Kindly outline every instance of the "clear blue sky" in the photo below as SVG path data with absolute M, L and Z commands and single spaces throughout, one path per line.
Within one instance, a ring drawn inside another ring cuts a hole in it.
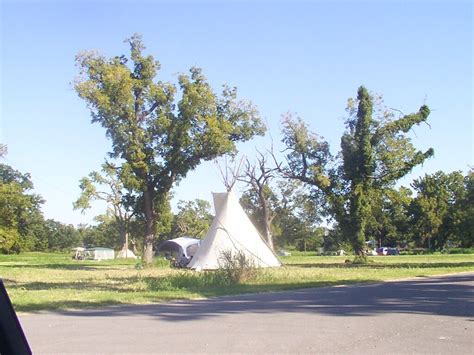
M 148 52 L 162 63 L 161 79 L 176 82 L 177 74 L 195 65 L 202 67 L 212 86 L 218 91 L 223 83 L 238 86 L 240 97 L 252 100 L 268 123 L 274 140 L 280 140 L 280 116 L 288 111 L 295 112 L 305 120 L 313 131 L 325 137 L 336 152 L 344 126 L 346 99 L 355 95 L 358 86 L 365 85 L 371 92 L 383 94 L 387 105 L 407 113 L 415 111 L 425 102 L 431 107 L 430 128 L 424 124 L 412 132 L 413 143 L 420 149 L 435 148 L 435 156 L 406 179 L 406 185 L 415 177 L 437 171 L 467 170 L 473 164 L 473 52 L 472 1 L 235 1 L 231 2 L 203 1 L 17 1 L 1 0 L 1 121 L 0 142 L 8 144 L 9 152 L 4 162 L 23 172 L 31 173 L 36 191 L 47 200 L 43 208 L 45 217 L 68 223 L 88 223 L 99 208 L 85 215 L 72 210 L 72 203 L 79 195 L 78 180 L 93 170 L 98 170 L 110 146 L 100 126 L 90 124 L 89 112 L 70 85 L 77 73 L 74 63 L 75 55 L 81 50 L 96 49 L 109 56 L 129 53 L 123 40 L 135 32 L 142 33 Z M 217 168 L 211 162 L 200 167 L 175 189 L 175 199 L 210 198 L 210 192 L 223 189 Z M 250 156 L 255 146 L 264 149 L 269 146 L 269 137 L 247 143 L 243 149 Z

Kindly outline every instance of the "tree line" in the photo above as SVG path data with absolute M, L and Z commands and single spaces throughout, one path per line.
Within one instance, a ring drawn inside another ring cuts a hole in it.
M 474 248 L 474 171 L 470 170 L 466 175 L 459 171 L 448 173 L 440 171 L 433 174 L 428 174 L 413 181 L 409 187 L 391 187 L 378 192 L 371 200 L 371 212 L 366 221 L 363 248 L 370 249 L 375 246 L 396 247 L 413 251 L 442 251 L 453 247 L 466 248 Z M 271 228 L 275 244 L 281 247 L 295 248 L 302 251 L 334 251 L 340 249 L 354 252 L 352 239 L 355 233 L 349 233 L 323 208 L 324 202 L 310 191 L 302 188 L 301 184 L 291 185 L 281 181 L 265 191 L 271 204 L 272 218 Z M 265 218 L 255 190 L 248 190 L 241 199 L 241 203 L 263 235 L 265 228 Z M 329 217 L 329 222 L 321 226 L 321 221 Z
M 417 248 L 434 251 L 453 247 L 470 248 L 474 246 L 474 171 L 470 170 L 465 176 L 459 170 L 448 174 L 441 171 L 414 180 L 409 188 L 403 187 L 386 189 L 378 197 L 373 199 L 372 213 L 367 223 L 366 240 L 374 241 L 376 245 L 413 249 Z M 5 164 L 0 164 L 0 253 L 17 253 L 25 251 L 66 251 L 78 246 L 107 246 L 120 251 L 128 240 L 128 247 L 140 254 L 143 247 L 144 217 L 139 215 L 132 216 L 125 227 L 111 204 L 105 214 L 97 216 L 94 225 L 71 225 L 43 217 L 41 206 L 45 202 L 39 195 L 32 193 L 33 184 L 28 173 L 22 173 Z M 337 223 L 321 226 L 321 221 L 329 216 L 321 206 L 322 200 L 316 197 L 299 182 L 293 182 L 280 178 L 277 182 L 264 188 L 264 194 L 267 201 L 267 213 L 262 209 L 257 190 L 250 185 L 239 200 L 263 237 L 267 224 L 265 220 L 271 214 L 270 232 L 276 248 L 289 248 L 304 251 L 334 251 L 338 249 L 351 250 L 351 239 Z M 161 241 L 180 236 L 204 237 L 213 218 L 209 202 L 197 199 L 192 201 L 179 201 L 176 214 L 169 208 L 160 227 L 161 231 L 156 237 L 155 246 Z M 76 208 L 83 208 L 85 195 L 90 194 L 90 185 L 84 184 L 85 177 L 81 182 L 82 194 L 74 204 Z
M 414 126 L 427 123 L 431 110 L 424 104 L 415 112 L 406 114 L 385 107 L 382 98 L 360 86 L 354 99 L 348 99 L 346 128 L 341 138 L 340 149 L 336 154 L 322 136 L 312 133 L 302 118 L 286 115 L 282 121 L 282 152 L 256 152 L 254 161 L 246 160 L 243 171 L 235 172 L 235 179 L 249 186 L 241 201 L 252 217 L 269 245 L 291 245 L 306 249 L 345 245 L 362 259 L 369 239 L 384 245 L 407 245 L 439 250 L 448 245 L 473 246 L 472 170 L 465 176 L 459 172 L 448 173 L 440 172 L 415 180 L 409 188 L 397 188 L 397 182 L 435 153 L 432 148 L 422 152 L 415 148 L 407 134 Z M 153 56 L 144 54 L 145 48 L 140 35 L 134 35 L 125 41 L 130 46 L 130 54 L 108 58 L 96 52 L 81 52 L 76 58 L 79 75 L 75 81 L 75 91 L 88 105 L 93 123 L 101 125 L 111 142 L 111 150 L 100 171 L 91 173 L 80 181 L 81 193 L 73 208 L 84 210 L 95 200 L 107 201 L 109 213 L 98 217 L 98 225 L 94 227 L 79 227 L 76 231 L 84 244 L 116 235 L 117 241 L 108 240 L 109 246 L 116 245 L 128 248 L 130 243 L 140 249 L 145 262 L 151 262 L 154 248 L 159 240 L 182 233 L 202 236 L 210 219 L 209 205 L 202 201 L 181 202 L 177 215 L 171 213 L 170 202 L 174 187 L 202 162 L 212 160 L 224 155 L 237 156 L 236 144 L 264 134 L 266 129 L 251 101 L 238 99 L 237 89 L 224 85 L 221 94 L 214 91 L 200 69 L 195 67 L 179 76 L 177 85 L 157 79 L 161 65 Z M 32 186 L 28 175 L 13 171 L 14 178 L 9 180 L 7 173 L 2 184 L 2 205 L 6 213 L 2 221 L 1 251 L 55 248 L 43 237 L 33 238 L 35 228 L 24 220 L 41 220 L 41 198 L 29 192 Z M 22 197 L 15 201 L 23 212 L 19 214 L 12 211 L 13 195 Z M 326 229 L 319 226 L 323 219 L 328 220 Z
M 80 225 L 76 226 L 49 219 L 44 218 L 41 208 L 45 201 L 37 194 L 33 193 L 33 183 L 29 174 L 20 172 L 5 164 L 0 164 L 0 253 L 5 254 L 18 253 L 28 251 L 67 251 L 79 246 L 92 247 L 110 247 L 118 250 L 122 249 L 127 237 L 130 242 L 130 248 L 140 254 L 143 246 L 142 237 L 145 227 L 143 215 L 132 216 L 124 222 L 111 204 L 105 214 L 96 217 L 94 225 Z M 206 201 L 200 199 L 193 201 L 179 201 L 178 210 L 174 215 L 169 208 L 167 218 L 162 224 L 163 233 L 157 235 L 157 242 L 176 236 L 189 236 L 204 237 L 212 219 L 210 211 L 210 204 Z M 84 206 L 84 200 L 90 192 L 91 186 L 85 187 L 83 178 L 81 185 L 84 189 L 81 195 L 74 204 L 75 207 Z

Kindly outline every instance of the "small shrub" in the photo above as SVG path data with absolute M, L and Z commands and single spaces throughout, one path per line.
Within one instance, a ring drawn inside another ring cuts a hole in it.
M 450 249 L 446 249 L 446 253 L 451 254 L 474 254 L 474 248 L 448 248 Z
M 219 269 L 216 271 L 217 277 L 221 278 L 229 284 L 238 284 L 254 279 L 257 275 L 257 270 L 255 264 L 244 252 L 240 251 L 234 253 L 230 251 L 223 251 L 220 256 L 219 261 Z
M 173 284 L 174 278 L 172 277 L 161 277 L 159 278 L 147 278 L 143 281 L 145 281 L 147 285 L 149 290 L 154 291 L 173 291 L 177 290 L 177 287 Z

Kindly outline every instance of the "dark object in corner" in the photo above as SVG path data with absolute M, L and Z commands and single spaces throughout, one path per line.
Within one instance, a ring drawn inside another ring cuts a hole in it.
M 3 280 L 0 279 L 0 355 L 11 355 L 9 354 L 21 355 L 26 354 L 31 355 L 32 353 L 20 324 L 10 300 L 3 283 Z

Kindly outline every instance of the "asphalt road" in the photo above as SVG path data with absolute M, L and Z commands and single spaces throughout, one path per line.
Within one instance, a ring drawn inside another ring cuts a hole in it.
M 119 353 L 246 353 L 342 353 L 346 354 L 363 353 L 419 353 L 442 354 L 474 354 L 474 272 L 448 276 L 425 278 L 375 284 L 330 287 L 297 291 L 215 298 L 206 300 L 176 302 L 164 304 L 111 307 L 103 309 L 75 311 L 64 311 L 21 315 L 20 319 L 34 354 L 94 353 L 98 354 Z

